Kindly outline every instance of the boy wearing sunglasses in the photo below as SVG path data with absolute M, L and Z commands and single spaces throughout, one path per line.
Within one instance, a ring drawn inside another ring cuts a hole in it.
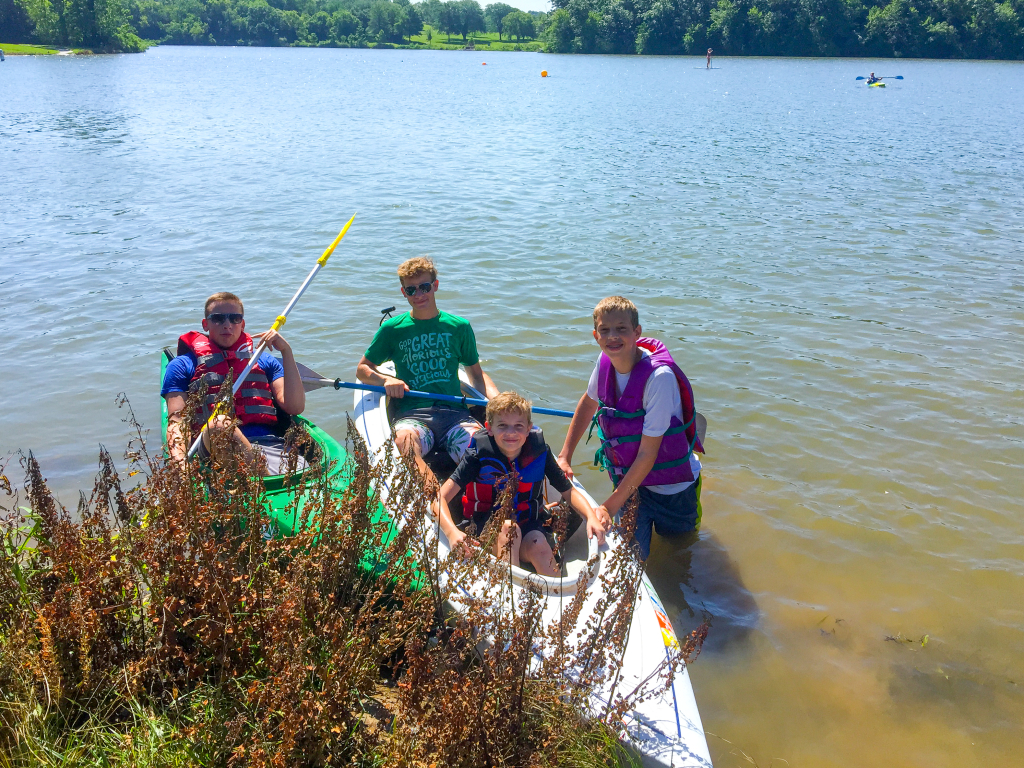
M 424 478 L 436 483 L 436 479 L 422 458 L 436 446 L 447 453 L 457 465 L 474 435 L 481 427 L 465 407 L 424 398 L 405 397 L 410 390 L 461 397 L 458 367 L 463 365 L 473 386 L 491 398 L 500 394 L 493 382 L 481 369 L 474 332 L 468 320 L 437 309 L 435 296 L 438 286 L 436 266 L 428 257 L 416 257 L 401 264 L 397 269 L 403 295 L 410 305 L 410 311 L 385 320 L 380 327 L 357 367 L 357 378 L 363 383 L 385 387 L 388 397 L 398 402 L 394 426 L 397 448 L 405 455 L 411 455 Z M 397 376 L 381 372 L 378 366 L 389 360 L 394 361 Z
M 188 332 L 178 339 L 178 355 L 167 365 L 161 391 L 168 408 L 167 446 L 172 459 L 184 463 L 188 448 L 181 430 L 187 395 L 208 386 L 206 399 L 196 411 L 191 431 L 194 438 L 206 423 L 218 398 L 218 392 L 230 371 L 233 381 L 247 364 L 258 342 L 246 333 L 242 301 L 233 293 L 221 292 L 212 295 L 206 300 L 202 326 L 206 333 Z M 232 430 L 235 443 L 252 459 L 255 445 L 265 455 L 269 474 L 280 474 L 283 440 L 276 433 L 278 407 L 290 415 L 299 415 L 305 408 L 305 394 L 291 347 L 278 332 L 270 330 L 255 336 L 266 340 L 269 348 L 282 352 L 281 361 L 264 350 L 236 394 L 234 420 L 225 415 L 218 416 L 203 436 L 199 457 L 208 458 L 210 454 L 210 431 Z
M 601 300 L 593 311 L 594 338 L 602 350 L 585 392 L 578 403 L 557 462 L 570 479 L 574 475 L 571 466 L 574 449 L 590 425 L 596 424 L 601 446 L 594 461 L 603 464 L 616 488 L 606 501 L 594 511 L 599 517 L 620 512 L 635 490 L 639 499 L 635 537 L 643 560 L 649 556 L 653 528 L 661 535 L 674 535 L 698 530 L 701 520 L 700 487 L 701 464 L 695 453 L 704 451 L 697 434 L 693 392 L 686 377 L 661 341 L 643 337 L 636 306 L 624 297 L 614 296 Z

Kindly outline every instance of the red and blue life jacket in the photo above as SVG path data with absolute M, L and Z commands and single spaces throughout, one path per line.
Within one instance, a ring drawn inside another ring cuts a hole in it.
M 513 503 L 517 523 L 524 523 L 537 516 L 544 502 L 543 492 L 548 448 L 540 429 L 532 429 L 518 457 L 511 461 L 495 446 L 489 434 L 483 430 L 475 432 L 466 455 L 476 457 L 480 462 L 478 478 L 465 487 L 464 509 L 467 516 L 471 514 L 478 520 L 485 518 L 498 508 L 500 498 L 508 478 L 514 470 L 519 479 Z
M 194 432 L 202 427 L 210 417 L 214 404 L 219 400 L 218 393 L 228 374 L 232 371 L 232 378 L 235 382 L 252 355 L 254 347 L 252 337 L 243 332 L 232 347 L 224 349 L 212 343 L 207 335 L 193 331 L 182 335 L 178 341 L 177 355 L 192 353 L 196 358 L 196 368 L 189 385 L 189 393 L 199 390 L 205 383 L 208 387 L 207 395 L 200 410 L 195 414 L 195 421 L 192 426 Z M 236 419 L 243 424 L 277 424 L 277 413 L 268 376 L 258 362 L 250 371 L 234 399 Z
M 690 457 L 694 451 L 704 453 L 696 432 L 694 398 L 689 382 L 664 345 L 656 339 L 640 338 L 637 345 L 648 352 L 633 368 L 621 395 L 617 391 L 614 366 L 605 354 L 600 357 L 598 387 L 599 407 L 594 419 L 602 445 L 595 457 L 595 463 L 608 471 L 613 483 L 617 485 L 638 455 L 644 420 L 643 395 L 647 381 L 658 367 L 670 366 L 679 386 L 685 423 L 673 416 L 660 446 L 653 468 L 641 482 L 641 486 L 662 485 L 695 481 L 690 465 Z

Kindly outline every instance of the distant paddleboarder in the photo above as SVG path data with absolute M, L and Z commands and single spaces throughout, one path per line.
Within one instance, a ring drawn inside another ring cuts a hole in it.
M 713 49 L 709 48 L 707 51 L 706 68 L 709 69 L 711 68 L 712 57 Z

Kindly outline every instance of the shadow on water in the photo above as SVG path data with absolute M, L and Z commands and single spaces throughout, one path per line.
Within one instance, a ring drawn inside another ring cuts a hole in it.
M 674 537 L 653 536 L 650 556 L 647 562 L 647 573 L 666 609 L 678 636 L 683 637 L 702 621 L 702 611 L 706 610 L 713 615 L 712 629 L 705 645 L 705 652 L 723 649 L 735 643 L 744 642 L 759 620 L 760 610 L 751 592 L 744 586 L 738 570 L 722 543 L 710 532 L 703 531 Z

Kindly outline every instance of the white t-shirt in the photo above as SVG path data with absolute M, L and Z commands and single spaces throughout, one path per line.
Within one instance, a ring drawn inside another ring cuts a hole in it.
M 643 396 L 643 406 L 645 413 L 642 434 L 648 436 L 661 436 L 667 431 L 674 415 L 684 424 L 681 398 L 678 385 L 673 371 L 668 366 L 659 366 L 648 379 L 645 385 Z M 694 481 L 680 483 L 646 486 L 652 492 L 668 495 L 678 493 L 689 487 Z M 587 394 L 592 400 L 599 401 L 598 390 L 600 363 L 600 356 L 588 383 Z M 621 396 L 630 374 L 621 374 L 615 370 L 616 388 L 617 394 Z M 695 452 L 689 458 L 692 475 L 696 478 L 701 470 L 701 464 Z M 641 348 L 642 355 L 651 356 L 648 351 Z

